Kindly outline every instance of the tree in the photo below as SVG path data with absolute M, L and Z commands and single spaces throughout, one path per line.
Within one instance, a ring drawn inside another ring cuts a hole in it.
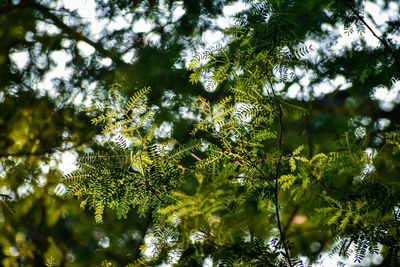
M 186 1 L 182 4 L 175 1 L 162 2 L 158 1 L 114 1 L 110 2 L 96 1 L 97 15 L 105 26 L 99 34 L 95 35 L 87 21 L 79 12 L 68 9 L 67 1 L 26 0 L 18 1 L 0 1 L 0 41 L 0 177 L 0 217 L 1 245 L 0 259 L 1 265 L 8 266 L 22 265 L 43 266 L 50 255 L 54 256 L 56 265 L 79 265 L 83 266 L 100 265 L 105 258 L 128 263 L 138 252 L 150 222 L 137 217 L 134 210 L 130 212 L 129 222 L 119 227 L 114 226 L 116 217 L 109 217 L 100 225 L 94 225 L 88 214 L 82 213 L 74 201 L 67 201 L 59 194 L 63 188 L 61 181 L 63 174 L 59 168 L 63 152 L 77 154 L 98 149 L 99 144 L 94 137 L 101 131 L 91 126 L 89 114 L 84 111 L 84 102 L 89 99 L 101 99 L 107 92 L 110 84 L 117 82 L 124 83 L 128 94 L 136 89 L 137 84 L 154 82 L 153 93 L 158 88 L 160 94 L 154 94 L 153 101 L 160 103 L 161 88 L 201 90 L 201 87 L 192 87 L 185 75 L 190 72 L 178 66 L 182 61 L 181 52 L 192 46 L 203 32 L 213 26 L 207 21 L 221 13 L 222 5 L 213 1 Z M 147 32 L 134 32 L 131 25 L 143 18 L 149 19 L 154 27 Z M 129 20 L 123 29 L 112 28 L 112 24 L 122 14 Z M 180 7 L 185 15 L 173 20 L 172 12 Z M 145 45 L 143 41 L 147 35 L 161 37 L 157 44 L 149 39 Z M 85 44 L 95 50 L 91 55 L 84 54 L 81 48 Z M 65 71 L 55 76 L 54 71 L 63 65 L 59 58 L 64 59 Z M 166 116 L 173 117 L 179 110 L 175 105 Z M 126 53 L 135 55 L 133 59 L 123 59 Z M 152 70 L 158 74 L 150 77 L 148 70 Z M 103 64 L 107 59 L 111 59 L 111 65 Z M 187 121 L 181 121 L 181 127 L 187 126 Z M 170 83 L 169 77 L 174 77 L 174 83 Z M 176 36 L 187 36 L 183 40 Z M 163 66 L 157 64 L 162 59 Z M 96 257 L 91 256 L 96 251 Z
M 396 19 L 388 19 L 382 34 L 370 27 L 360 12 L 369 2 L 331 2 L 281 1 L 259 2 L 238 16 L 237 25 L 224 31 L 231 39 L 228 45 L 195 57 L 192 67 L 195 71 L 190 78 L 180 59 L 180 52 L 193 44 L 195 33 L 213 25 L 198 23 L 206 14 L 212 17 L 222 11 L 222 3 L 213 1 L 184 1 L 185 17 L 163 26 L 172 26 L 174 30 L 154 27 L 152 31 L 162 30 L 160 45 L 148 44 L 143 46 L 143 38 L 131 32 L 130 28 L 106 33 L 96 42 L 84 35 L 85 27 L 76 14 L 69 11 L 52 9 L 49 3 L 22 0 L 19 4 L 5 3 L 1 13 L 6 21 L 17 16 L 22 24 L 32 26 L 37 19 L 52 23 L 62 31 L 54 36 L 31 29 L 35 36 L 54 44 L 48 51 L 63 44 L 63 37 L 72 40 L 72 45 L 65 47 L 73 56 L 74 74 L 66 80 L 56 82 L 62 95 L 57 98 L 30 94 L 31 98 L 23 97 L 32 77 L 42 77 L 43 69 L 37 60 L 30 61 L 27 68 L 20 70 L 10 63 L 4 64 L 6 80 L 5 110 L 9 111 L 17 100 L 27 99 L 27 103 L 45 103 L 33 105 L 33 122 L 19 122 L 32 128 L 38 126 L 35 139 L 18 130 L 19 138 L 11 139 L 13 131 L 22 116 L 6 117 L 5 137 L 3 166 L 7 166 L 6 186 L 15 192 L 26 180 L 28 185 L 42 176 L 38 166 L 53 153 L 63 149 L 61 144 L 71 140 L 81 152 L 90 145 L 95 154 L 80 157 L 81 169 L 65 180 L 71 191 L 85 197 L 83 203 L 95 209 L 97 220 L 108 207 L 117 209 L 117 215 L 123 218 L 134 203 L 145 219 L 138 228 L 143 236 L 132 245 L 136 254 L 130 255 L 119 249 L 120 255 L 104 253 L 96 259 L 87 259 L 99 262 L 105 258 L 121 265 L 141 254 L 137 251 L 148 228 L 161 237 L 170 237 L 171 242 L 158 238 L 154 262 L 163 262 L 171 252 L 177 253 L 181 265 L 197 266 L 210 255 L 217 262 L 225 262 L 237 265 L 257 262 L 261 264 L 297 264 L 288 256 L 305 255 L 312 261 L 338 243 L 339 254 L 347 254 L 354 244 L 359 260 L 368 248 L 375 252 L 377 244 L 383 245 L 381 252 L 387 262 L 396 263 L 398 208 L 397 174 L 398 162 L 395 148 L 398 144 L 398 106 L 394 100 L 392 109 L 379 107 L 379 102 L 371 97 L 378 86 L 392 86 L 398 77 L 398 45 L 389 39 L 397 36 Z M 104 111 L 77 112 L 77 107 L 57 104 L 67 103 L 74 91 L 74 86 L 100 79 L 104 89 L 116 81 L 122 84 L 121 97 L 131 99 L 126 107 L 114 103 L 112 108 L 121 107 L 98 120 L 108 125 L 107 132 L 122 136 L 117 147 L 102 146 L 104 139 L 94 144 L 91 137 L 99 132 L 88 123 L 90 117 L 102 115 Z M 337 52 L 330 47 L 339 39 L 328 28 L 342 23 L 349 34 L 355 25 L 358 31 L 374 32 L 381 46 L 372 47 L 361 41 Z M 148 16 L 161 25 L 157 1 L 141 2 L 137 5 L 124 1 L 107 4 L 99 1 L 99 11 L 115 17 L 127 11 Z M 37 40 L 29 41 L 28 26 L 23 33 L 11 29 L 3 34 L 5 59 L 9 60 L 10 47 L 29 46 L 31 56 L 44 55 L 34 49 Z M 26 244 L 41 244 L 35 255 L 23 254 L 37 264 L 43 261 L 52 241 L 47 237 L 51 224 L 41 223 L 40 242 L 28 235 Z M 352 84 L 345 90 L 336 90 L 318 97 L 315 88 L 325 79 L 336 79 L 339 75 Z M 96 228 L 112 240 L 118 240 L 123 234 L 104 231 L 98 227 L 108 228 L 113 217 L 105 215 L 103 224 L 97 227 L 81 222 L 87 229 L 75 234 L 83 239 L 82 233 L 90 235 Z M 21 257 L 2 256 L 4 262 L 22 258 L 23 252 L 13 239 L 18 230 L 3 239 L 6 248 L 18 248 Z M 80 56 L 77 41 L 85 41 L 96 49 L 91 59 Z M 69 252 L 83 251 L 53 234 L 53 238 L 67 245 L 56 259 L 66 258 Z M 132 65 L 121 60 L 121 55 L 128 51 L 126 47 L 133 47 L 139 56 Z M 157 133 L 163 121 L 172 124 L 172 141 Z M 55 209 L 42 205 L 41 212 L 32 211 L 40 220 Z M 301 41 L 313 40 L 325 49 L 312 50 Z M 99 64 L 102 57 L 110 57 L 113 63 L 109 67 Z M 287 96 L 297 83 L 301 92 L 295 97 Z M 5 220 L 2 224 L 9 229 L 22 223 Z M 196 110 L 191 107 L 194 96 L 202 96 Z M 57 172 L 49 172 L 48 180 L 54 179 L 53 189 L 57 184 Z M 39 120 L 47 113 L 56 114 L 53 121 Z M 149 84 L 152 89 L 149 93 L 133 93 Z M 72 126 L 52 127 L 63 118 Z M 22 201 L 17 201 L 16 214 L 24 214 Z M 393 9 L 393 3 L 386 1 L 381 10 Z M 365 151 L 378 151 L 373 159 L 365 155 Z M 43 199 L 40 184 L 33 190 Z M 38 203 L 33 194 L 28 194 L 30 203 Z M 201 124 L 195 119 L 200 112 L 204 112 Z M 67 216 L 61 225 L 79 217 Z M 71 134 L 56 139 L 67 128 Z M 35 233 L 37 226 L 32 230 L 22 229 L 22 233 Z M 75 18 L 66 24 L 65 18 L 71 15 Z M 309 73 L 310 81 L 305 84 L 303 79 Z M 168 7 L 173 11 L 175 2 L 171 1 Z M 186 39 L 176 37 L 183 34 L 191 37 Z M 168 218 L 172 211 L 179 217 Z M 123 247 L 129 250 L 131 239 Z M 58 112 L 41 112 L 45 108 Z M 196 132 L 195 141 L 189 132 Z M 145 94 L 149 105 L 144 105 Z M 126 39 L 133 42 L 125 46 Z M 41 147 L 49 143 L 48 150 Z M 183 107 L 189 112 L 179 112 Z M 15 158 L 24 155 L 22 161 Z M 80 261 L 83 256 L 75 254 Z
M 396 106 L 385 112 L 370 95 L 360 91 L 361 86 L 373 90 L 376 85 L 392 85 L 399 77 L 399 47 L 386 36 L 396 31 L 391 27 L 380 37 L 358 12 L 362 4 L 343 1 L 310 3 L 295 1 L 252 2 L 251 8 L 237 15 L 237 23 L 223 32 L 232 38 L 226 46 L 209 50 L 194 57 L 190 65 L 191 70 L 190 81 L 195 84 L 202 81 L 209 90 L 224 90 L 222 99 L 212 103 L 202 96 L 197 97 L 196 107 L 202 115 L 191 131 L 192 136 L 187 143 L 181 144 L 160 134 L 154 114 L 161 111 L 149 105 L 149 88 L 143 88 L 125 101 L 114 92 L 103 113 L 92 121 L 104 124 L 103 133 L 108 143 L 103 150 L 80 158 L 78 163 L 79 169 L 65 178 L 69 195 L 83 198 L 82 205 L 94 210 L 96 220 L 100 222 L 105 208 L 115 209 L 119 217 L 125 217 L 130 207 L 138 207 L 142 216 L 152 213 L 155 251 L 150 259 L 143 258 L 136 261 L 135 266 L 152 266 L 166 261 L 174 254 L 178 266 L 201 266 L 208 257 L 217 265 L 242 266 L 300 266 L 304 264 L 299 256 L 307 256 L 308 263 L 319 263 L 322 253 L 331 252 L 340 256 L 348 256 L 354 251 L 354 261 L 359 263 L 369 254 L 380 253 L 384 258 L 382 264 L 396 266 L 399 256 L 399 203 L 400 197 L 398 176 L 400 147 Z M 310 37 L 324 44 L 328 34 L 321 30 L 321 24 L 342 21 L 350 33 L 354 24 L 361 34 L 366 28 L 378 39 L 381 47 L 373 48 L 362 42 L 355 47 L 346 48 L 339 54 L 328 53 L 330 48 L 317 51 L 324 56 L 316 62 L 308 57 L 313 47 L 303 44 Z M 332 78 L 342 74 L 351 84 L 347 90 L 334 92 L 318 100 L 311 86 L 327 78 Z M 294 99 L 285 95 L 287 88 L 301 79 L 306 71 L 312 71 L 316 76 L 303 88 L 301 96 Z M 298 10 L 314 10 L 302 25 L 310 27 L 296 27 L 297 18 L 303 14 Z M 390 122 L 382 128 L 377 122 L 383 119 Z M 275 88 L 285 82 L 283 91 Z M 332 118 L 338 118 L 333 122 L 320 121 Z M 366 56 L 373 60 L 366 65 Z

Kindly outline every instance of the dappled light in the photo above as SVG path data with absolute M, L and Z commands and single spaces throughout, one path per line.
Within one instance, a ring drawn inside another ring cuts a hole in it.
M 0 2 L 0 148 L 0 266 L 378 266 L 399 266 L 400 262 L 400 3 L 394 0 L 357 0 L 321 1 L 279 0 L 179 0 L 108 1 L 104 0 L 5 0 Z

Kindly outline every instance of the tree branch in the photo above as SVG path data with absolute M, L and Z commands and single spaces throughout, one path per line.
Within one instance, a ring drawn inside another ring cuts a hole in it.
M 387 42 L 384 37 L 382 37 L 378 36 L 359 13 L 356 9 L 355 9 L 346 1 L 344 1 L 345 4 L 353 13 L 368 29 L 384 46 L 386 50 L 390 53 L 393 58 L 396 65 L 400 68 L 400 63 L 397 58 L 395 54 Z
M 283 232 L 279 211 L 279 201 L 278 196 L 279 190 L 278 192 L 279 186 L 278 181 L 281 162 L 282 160 L 282 146 L 283 134 L 282 111 L 281 105 L 278 100 L 277 102 L 278 108 L 278 112 L 277 114 L 279 127 L 278 142 L 278 151 L 279 155 L 278 160 L 276 165 L 275 176 L 275 193 L 274 191 L 275 199 L 275 207 L 277 222 L 278 227 L 283 247 L 284 247 L 285 253 L 286 258 L 290 267 L 293 267 L 290 257 L 289 250 L 286 243 L 285 236 L 284 232 Z M 267 73 L 267 80 L 271 88 L 272 93 L 275 99 L 277 99 L 277 96 L 273 87 L 273 85 Z

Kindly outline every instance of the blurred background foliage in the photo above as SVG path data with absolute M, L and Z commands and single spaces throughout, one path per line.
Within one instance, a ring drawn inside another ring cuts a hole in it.
M 198 94 L 213 103 L 227 94 L 229 79 L 209 91 L 204 84 L 190 84 L 187 63 L 196 52 L 209 45 L 208 36 L 221 30 L 217 21 L 225 16 L 226 8 L 240 1 L 231 0 L 135 1 L 121 0 L 111 1 L 95 0 L 96 21 L 91 21 L 78 10 L 72 10 L 66 1 L 32 0 L 0 0 L 0 108 L 0 184 L 1 194 L 0 233 L 0 261 L 3 266 L 43 266 L 47 258 L 52 255 L 59 266 L 98 266 L 106 258 L 121 266 L 137 258 L 146 233 L 151 230 L 151 217 L 138 218 L 133 210 L 127 219 L 118 221 L 115 214 L 106 212 L 102 224 L 94 224 L 94 218 L 78 207 L 80 203 L 62 198 L 60 162 L 67 160 L 72 167 L 73 159 L 61 157 L 67 153 L 74 155 L 94 150 L 101 145 L 95 137 L 101 129 L 91 124 L 92 114 L 85 112 L 84 107 L 105 99 L 111 84 L 118 83 L 122 85 L 124 95 L 129 96 L 144 86 L 152 86 L 149 103 L 159 109 L 154 122 L 171 130 L 167 133 L 180 142 L 186 142 L 198 114 L 191 105 Z M 282 27 L 273 30 L 273 36 L 264 33 L 268 20 L 257 29 L 266 38 L 256 43 L 260 48 L 273 45 L 274 38 L 280 38 L 280 34 L 291 34 L 293 41 L 306 40 L 311 52 L 296 66 L 291 66 L 295 77 L 281 82 L 276 78 L 279 93 L 290 103 L 299 104 L 308 108 L 311 112 L 305 117 L 290 115 L 287 119 L 284 150 L 290 152 L 301 144 L 307 144 L 306 150 L 310 157 L 319 152 L 333 151 L 340 146 L 337 141 L 345 132 L 354 137 L 368 135 L 370 152 L 383 145 L 383 131 L 399 129 L 400 108 L 399 83 L 400 74 L 399 23 L 400 6 L 397 1 L 384 0 L 380 1 L 305 1 L 275 0 L 270 2 L 275 9 L 276 16 L 268 19 L 279 21 Z M 372 46 L 365 39 L 369 31 L 356 15 L 357 11 L 368 20 L 380 39 Z M 399 175 L 392 169 L 384 167 L 389 163 L 383 159 L 382 167 L 390 179 L 397 180 Z M 382 90 L 393 97 L 383 100 L 375 95 Z M 282 215 L 287 219 L 298 211 L 298 206 Z M 306 234 L 294 243 L 309 244 Z M 371 8 L 376 8 L 383 17 L 376 19 Z M 293 228 L 290 236 L 304 230 Z M 328 241 L 321 233 L 320 244 Z M 309 248 L 300 253 L 313 253 Z M 346 45 L 338 45 L 347 38 Z M 250 18 L 252 13 L 242 13 Z

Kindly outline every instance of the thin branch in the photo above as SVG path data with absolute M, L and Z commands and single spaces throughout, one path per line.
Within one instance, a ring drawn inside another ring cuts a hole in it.
M 279 204 L 278 193 L 279 186 L 278 182 L 279 174 L 282 158 L 282 148 L 283 132 L 282 113 L 282 109 L 280 104 L 278 101 L 278 112 L 277 114 L 279 127 L 278 144 L 278 151 L 279 155 L 278 160 L 276 165 L 275 176 L 275 193 L 274 191 L 275 199 L 275 207 L 277 222 L 278 227 L 282 243 L 285 251 L 285 255 L 287 260 L 290 267 L 293 267 L 290 257 L 289 250 L 287 246 L 284 233 L 282 227 L 279 210 Z M 274 89 L 271 81 L 267 73 L 267 79 L 269 84 L 271 88 L 272 93 L 275 99 L 277 99 L 277 96 Z
M 189 154 L 198 161 L 201 161 L 201 158 L 200 158 L 196 155 L 193 153 Z
M 251 159 L 247 154 L 244 154 L 248 157 L 247 158 L 251 164 L 251 166 L 257 170 L 261 175 L 263 179 L 267 182 L 270 187 L 271 185 L 271 188 L 275 189 L 274 185 L 270 182 L 262 170 L 255 164 L 254 163 Z
M 278 183 L 279 173 L 282 157 L 281 144 L 282 146 L 282 133 L 283 129 L 282 120 L 282 113 L 281 108 L 279 108 L 280 110 L 278 119 L 279 125 L 279 129 L 278 150 L 279 156 L 276 168 L 275 177 L 275 205 L 277 221 L 278 227 L 282 241 L 287 259 L 290 267 L 292 267 L 293 266 L 291 262 L 289 251 L 287 247 L 285 237 L 283 232 L 281 223 L 280 218 L 279 210 L 278 187 Z
M 143 162 L 142 157 L 142 151 L 144 150 L 141 150 L 139 154 L 140 163 L 140 167 L 139 172 L 142 179 L 147 189 L 149 189 L 154 196 L 165 206 L 167 206 L 167 205 L 158 194 L 158 193 L 148 181 L 144 173 L 144 169 L 142 163 Z M 141 140 L 142 146 L 144 149 L 145 145 L 143 141 L 143 138 L 138 129 L 136 129 L 136 131 L 139 136 Z
M 143 176 L 142 175 L 143 182 L 144 180 L 145 185 L 153 194 L 164 206 L 167 206 L 167 203 L 164 201 L 162 199 L 155 190 L 149 183 L 147 179 Z
M 247 156 L 247 160 L 252 164 L 250 165 L 260 173 L 262 178 L 266 181 L 271 188 L 275 189 L 273 184 L 269 181 L 267 177 L 263 171 L 263 170 L 258 167 L 252 160 L 252 159 L 248 154 L 246 150 L 244 150 L 243 153 L 246 158 Z M 241 141 L 242 145 L 243 150 L 244 148 L 245 147 L 243 137 Z M 238 158 L 240 158 L 239 156 Z
M 354 8 L 346 1 L 344 1 L 345 4 L 353 13 L 368 29 L 384 46 L 386 50 L 390 53 L 393 58 L 396 65 L 400 68 L 400 63 L 397 58 L 395 54 L 389 45 L 384 37 L 381 37 L 376 34 L 373 30 L 367 23 L 364 19 L 355 8 Z

